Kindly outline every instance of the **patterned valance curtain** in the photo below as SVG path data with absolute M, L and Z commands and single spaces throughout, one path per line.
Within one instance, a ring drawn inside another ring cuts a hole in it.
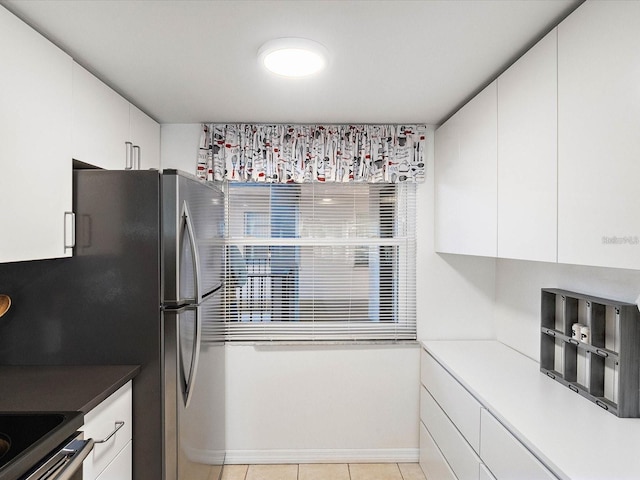
M 379 183 L 423 182 L 425 174 L 424 148 L 426 127 L 422 125 L 293 125 L 271 124 L 203 124 L 197 164 L 197 175 L 207 180 L 243 182 L 299 183 L 320 182 L 356 182 Z

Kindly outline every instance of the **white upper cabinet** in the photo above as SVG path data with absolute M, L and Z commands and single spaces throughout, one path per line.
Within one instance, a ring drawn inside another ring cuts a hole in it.
M 0 98 L 0 219 L 3 228 L 0 237 L 0 262 L 7 262 L 71 256 L 72 248 L 65 248 L 65 229 L 68 243 L 72 244 L 72 217 L 68 214 L 72 209 L 71 112 L 72 80 L 72 59 L 67 55 L 4 8 L 0 6 Z
M 557 30 L 554 29 L 498 78 L 498 257 L 555 262 L 557 255 Z
M 73 129 L 72 142 L 74 159 L 106 169 L 138 169 L 159 168 L 160 129 L 157 123 L 81 66 L 74 64 L 73 77 Z
M 73 158 L 80 161 L 107 169 L 125 169 L 126 142 L 129 137 L 129 104 L 126 100 L 79 65 L 74 63 L 73 76 Z
M 154 168 L 158 169 L 160 165 L 160 127 L 155 121 L 131 103 L 130 108 L 130 138 L 132 143 L 134 168 L 144 170 Z
M 495 257 L 497 253 L 497 89 L 495 80 L 461 109 L 435 132 L 435 239 L 436 251 L 444 253 L 456 253 Z
M 558 27 L 558 126 L 559 130 L 558 209 L 558 262 L 635 269 L 640 269 L 640 16 L 640 2 L 632 1 L 585 2 Z

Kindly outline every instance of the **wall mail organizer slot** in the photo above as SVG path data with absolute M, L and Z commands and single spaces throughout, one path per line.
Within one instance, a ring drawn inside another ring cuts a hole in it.
M 541 338 L 540 371 L 606 410 L 620 417 L 640 417 L 640 312 L 635 304 L 625 303 L 558 289 L 541 289 Z

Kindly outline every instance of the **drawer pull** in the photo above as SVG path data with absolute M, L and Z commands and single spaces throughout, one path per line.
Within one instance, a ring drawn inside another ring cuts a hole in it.
M 577 393 L 579 393 L 579 391 L 578 387 L 575 386 L 571 384 L 569 384 L 568 387 L 573 391 Z
M 606 410 L 610 409 L 609 408 L 608 405 L 601 401 L 597 399 L 596 398 L 595 402 L 597 405 Z
M 547 376 L 548 376 L 553 379 L 557 378 L 555 376 L 555 375 L 550 372 L 546 372 Z
M 604 351 L 597 349 L 596 348 L 596 352 L 599 356 L 607 358 L 608 357 L 608 353 Z
M 102 440 L 95 440 L 94 443 L 97 444 L 105 443 L 111 439 L 116 433 L 119 430 L 124 426 L 125 422 L 123 421 L 116 421 L 115 424 L 115 428 L 107 437 Z

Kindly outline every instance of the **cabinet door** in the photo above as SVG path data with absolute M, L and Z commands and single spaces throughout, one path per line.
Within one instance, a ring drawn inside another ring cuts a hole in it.
M 0 236 L 0 262 L 7 262 L 71 256 L 72 249 L 65 249 L 65 212 L 72 211 L 71 111 L 72 77 L 72 59 L 0 5 L 0 63 L 2 70 L 0 77 L 0 203 L 0 222 L 3 232 Z
M 436 251 L 446 253 L 456 253 L 495 257 L 497 252 L 497 90 L 495 80 L 435 132 L 435 235 Z
M 498 78 L 498 256 L 504 258 L 556 262 L 557 256 L 557 31 L 553 30 Z
M 130 105 L 130 139 L 134 146 L 139 147 L 137 155 L 139 155 L 138 163 L 134 168 L 145 170 L 153 168 L 160 169 L 160 125 L 134 105 Z
M 129 102 L 122 97 L 82 67 L 74 63 L 73 72 L 73 132 L 72 136 L 73 158 L 80 161 L 106 169 L 124 169 L 126 161 L 126 142 L 129 138 Z
M 92 451 L 83 463 L 83 474 L 85 478 L 94 479 L 111 463 L 132 438 L 132 386 L 130 381 L 92 410 L 85 415 L 83 430 L 85 438 L 92 438 L 97 441 L 108 439 L 106 442 L 96 443 Z M 118 422 L 125 422 L 118 430 Z
M 458 480 L 433 439 L 421 421 L 420 426 L 420 443 L 419 464 L 428 479 L 447 480 Z
M 555 476 L 538 460 L 534 457 L 532 453 L 512 435 L 487 411 L 483 410 L 481 416 L 481 458 L 498 480 L 556 480 Z
M 479 453 L 480 425 L 480 418 L 481 406 L 468 391 L 424 350 L 421 351 L 421 380 L 427 390 L 477 453 Z
M 132 480 L 132 441 L 129 441 L 128 443 L 116 457 L 97 478 L 97 480 Z
M 558 26 L 558 103 L 559 155 L 558 183 L 558 262 L 635 269 L 640 269 L 640 203 L 638 195 L 640 176 L 640 63 L 640 2 L 614 0 L 603 2 L 586 2 Z
M 421 388 L 420 403 L 420 418 L 458 479 L 463 480 L 478 480 L 480 460 L 466 440 L 425 388 Z

